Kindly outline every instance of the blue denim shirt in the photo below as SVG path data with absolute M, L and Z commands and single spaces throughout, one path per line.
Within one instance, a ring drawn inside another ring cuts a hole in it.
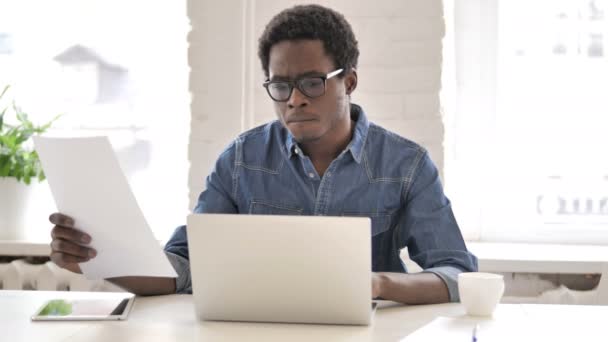
M 410 258 L 426 271 L 438 275 L 447 285 L 451 301 L 458 301 L 457 273 L 477 270 L 477 259 L 467 249 L 453 214 L 449 200 L 445 197 L 436 168 L 425 149 L 415 143 L 370 122 L 361 108 L 353 103 L 350 116 L 356 123 L 352 140 L 345 150 L 333 160 L 322 177 L 318 175 L 309 157 L 304 154 L 290 133 L 277 120 L 250 130 L 240 135 L 220 156 L 214 168 L 206 180 L 206 190 L 201 193 L 194 213 L 223 213 L 301 215 L 358 216 L 371 218 L 372 250 L 372 271 L 377 272 L 408 272 L 400 257 L 400 251 L 407 246 Z M 178 274 L 177 292 L 191 293 L 188 246 L 185 226 L 179 226 L 164 248 Z

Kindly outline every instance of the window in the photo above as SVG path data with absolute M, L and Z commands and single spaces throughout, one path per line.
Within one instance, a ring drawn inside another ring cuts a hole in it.
M 451 35 L 446 39 L 445 91 L 447 128 L 446 139 L 446 185 L 466 237 L 480 240 L 602 244 L 608 244 L 608 159 L 605 154 L 608 143 L 608 101 L 605 93 L 608 88 L 608 2 L 604 0 L 525 1 L 521 0 L 452 1 L 446 7 L 446 24 Z
M 188 208 L 187 179 L 187 143 L 190 117 L 189 108 L 187 49 L 187 34 L 189 30 L 185 1 L 166 0 L 149 2 L 137 1 L 99 0 L 80 1 L 72 0 L 39 1 L 34 0 L 5 0 L 0 3 L 0 86 L 11 84 L 10 96 L 38 123 L 45 122 L 59 113 L 64 113 L 50 133 L 58 136 L 108 135 L 138 201 L 151 227 L 159 239 L 166 240 L 176 226 L 184 223 Z M 48 241 L 47 217 L 50 211 L 55 210 L 47 186 L 43 184 L 28 209 L 28 239 Z

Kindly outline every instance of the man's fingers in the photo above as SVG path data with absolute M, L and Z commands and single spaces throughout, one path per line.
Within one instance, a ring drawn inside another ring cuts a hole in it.
M 72 256 L 82 258 L 87 260 L 96 256 L 96 252 L 94 249 L 79 245 L 67 240 L 61 239 L 54 239 L 51 243 L 51 248 L 53 253 L 57 253 L 68 254 Z
M 70 217 L 66 215 L 59 213 L 54 213 L 49 216 L 49 221 L 52 223 L 56 225 L 73 228 L 74 226 L 74 220 Z
M 66 266 L 70 266 L 70 264 L 73 264 L 85 262 L 89 260 L 88 258 L 84 258 L 68 254 L 57 252 L 52 252 L 50 256 L 51 261 L 61 267 L 66 268 Z M 71 270 L 73 269 L 67 268 Z
M 60 267 L 76 273 L 82 273 L 78 264 L 84 262 L 86 262 L 95 257 L 97 253 L 94 249 L 84 246 L 91 242 L 91 237 L 87 234 L 80 231 L 74 228 L 74 220 L 69 216 L 58 213 L 54 213 L 49 216 L 49 221 L 55 225 L 51 232 L 52 241 L 50 245 L 51 249 L 50 260 Z
M 87 244 L 91 242 L 91 237 L 87 234 L 79 231 L 75 229 L 62 226 L 55 226 L 51 232 L 51 237 L 54 239 L 62 239 L 74 242 L 80 244 Z

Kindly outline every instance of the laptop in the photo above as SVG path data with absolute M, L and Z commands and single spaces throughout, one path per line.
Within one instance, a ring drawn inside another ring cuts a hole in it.
M 193 295 L 198 319 L 205 320 L 331 324 L 369 325 L 373 314 L 371 294 L 371 223 L 369 218 L 308 216 L 250 215 L 227 214 L 193 214 L 188 217 L 187 228 Z

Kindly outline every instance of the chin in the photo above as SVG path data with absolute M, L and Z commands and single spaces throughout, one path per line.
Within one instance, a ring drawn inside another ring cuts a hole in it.
M 320 139 L 322 135 L 317 132 L 298 132 L 290 131 L 295 140 L 299 143 L 303 143 L 315 141 Z
M 321 126 L 316 122 L 313 124 L 308 123 L 304 125 L 288 125 L 288 129 L 296 141 L 300 143 L 314 141 L 320 139 L 325 133 Z

